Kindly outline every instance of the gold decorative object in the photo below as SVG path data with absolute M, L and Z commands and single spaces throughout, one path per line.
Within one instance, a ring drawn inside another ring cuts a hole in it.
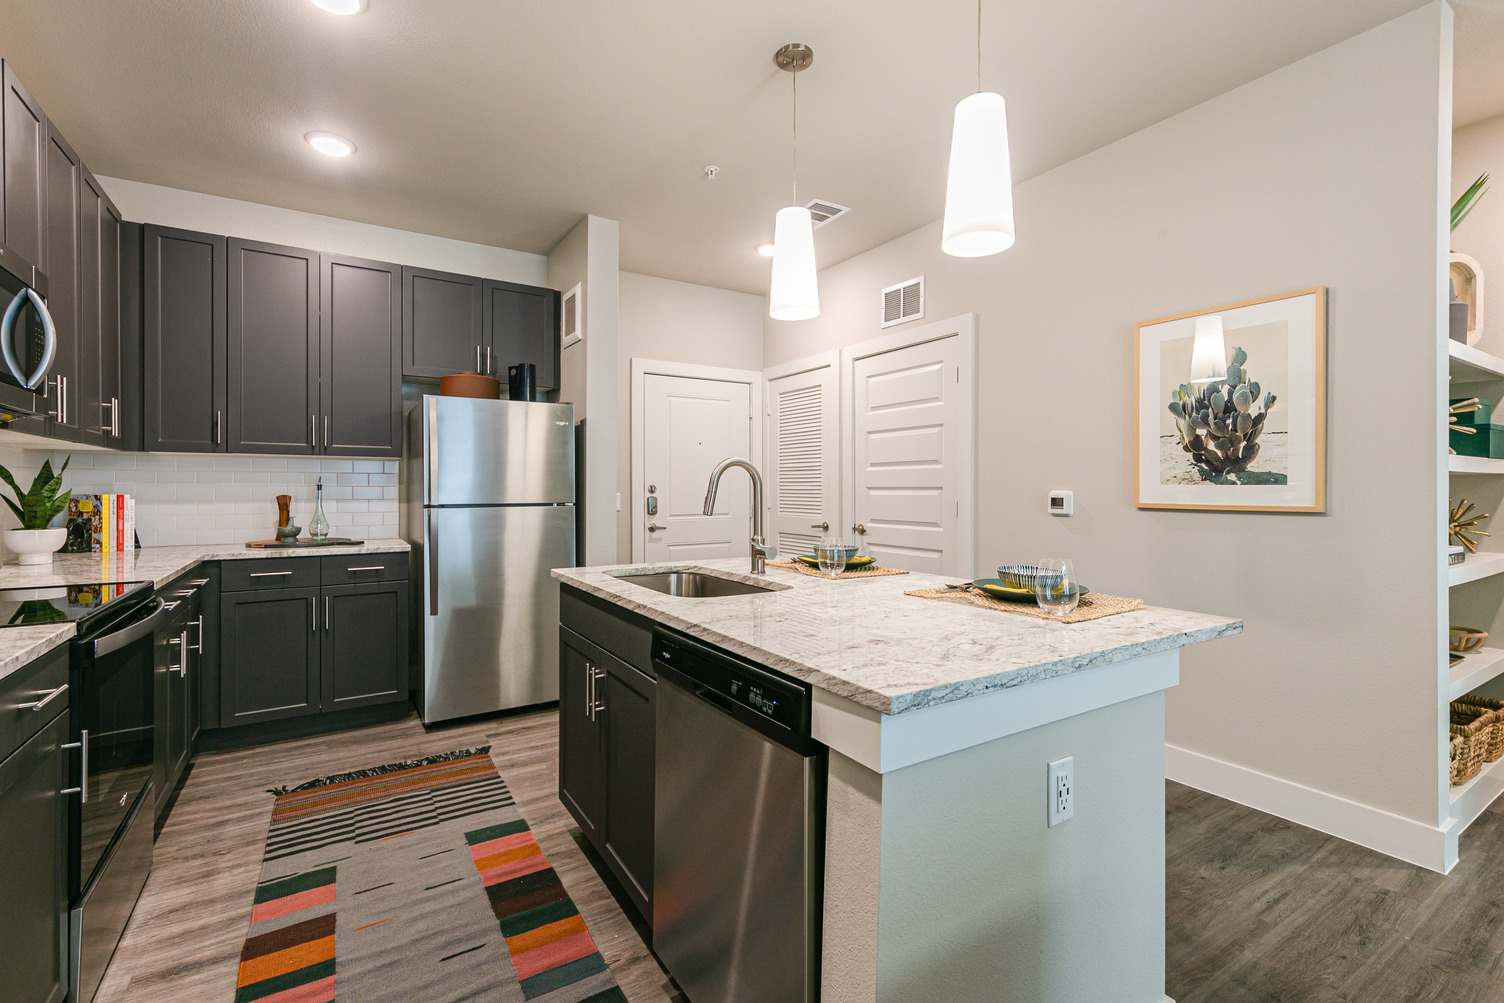
M 1449 430 L 1467 434 L 1476 434 L 1476 429 L 1469 426 L 1462 426 L 1457 424 L 1457 415 L 1481 410 L 1482 406 L 1480 400 L 1475 397 L 1449 406 Z M 1455 449 L 1449 449 L 1449 455 L 1456 455 Z
M 1489 514 L 1475 514 L 1475 507 L 1464 498 L 1450 511 L 1449 539 L 1454 543 L 1462 546 L 1469 555 L 1477 552 L 1477 542 L 1475 537 L 1491 537 L 1490 533 L 1476 528 L 1479 523 L 1490 518 Z

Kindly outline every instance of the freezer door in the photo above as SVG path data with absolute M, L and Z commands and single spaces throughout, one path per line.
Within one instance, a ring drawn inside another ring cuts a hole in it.
M 426 508 L 423 571 L 424 597 L 419 617 L 424 637 L 424 663 L 419 709 L 425 723 L 557 700 L 558 692 L 559 589 L 549 570 L 574 565 L 574 508 L 570 506 Z
M 566 504 L 575 502 L 573 406 L 567 405 L 426 396 L 422 399 L 425 505 L 434 506 L 509 504 Z

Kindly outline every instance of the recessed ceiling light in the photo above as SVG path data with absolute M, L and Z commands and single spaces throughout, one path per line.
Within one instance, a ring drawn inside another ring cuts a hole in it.
M 331 157 L 343 157 L 351 155 L 356 149 L 353 143 L 339 136 L 326 132 L 317 131 L 307 133 L 304 138 L 317 151 Z
M 313 0 L 314 4 L 324 10 L 334 14 L 343 15 L 351 15 L 363 12 L 367 7 L 367 0 Z
M 774 253 L 774 245 L 769 242 L 760 244 L 756 248 L 758 253 L 763 256 L 771 258 Z

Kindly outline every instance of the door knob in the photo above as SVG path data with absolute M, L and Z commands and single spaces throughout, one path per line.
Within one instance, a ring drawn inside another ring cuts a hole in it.
M 853 524 L 853 529 L 856 533 L 864 535 L 866 532 L 866 528 L 864 524 Z
M 655 523 L 650 523 L 647 527 L 647 531 L 651 533 L 664 531 L 669 527 L 660 526 Z
M 825 531 L 829 531 L 829 525 L 828 520 L 819 524 L 812 524 L 810 528 L 816 528 Z

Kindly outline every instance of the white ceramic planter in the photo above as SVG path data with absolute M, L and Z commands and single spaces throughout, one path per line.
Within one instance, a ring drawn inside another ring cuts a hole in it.
M 53 553 L 65 544 L 67 537 L 67 528 L 49 528 L 38 530 L 9 529 L 4 531 L 4 541 L 7 548 L 18 555 L 18 563 L 22 565 L 50 565 Z

